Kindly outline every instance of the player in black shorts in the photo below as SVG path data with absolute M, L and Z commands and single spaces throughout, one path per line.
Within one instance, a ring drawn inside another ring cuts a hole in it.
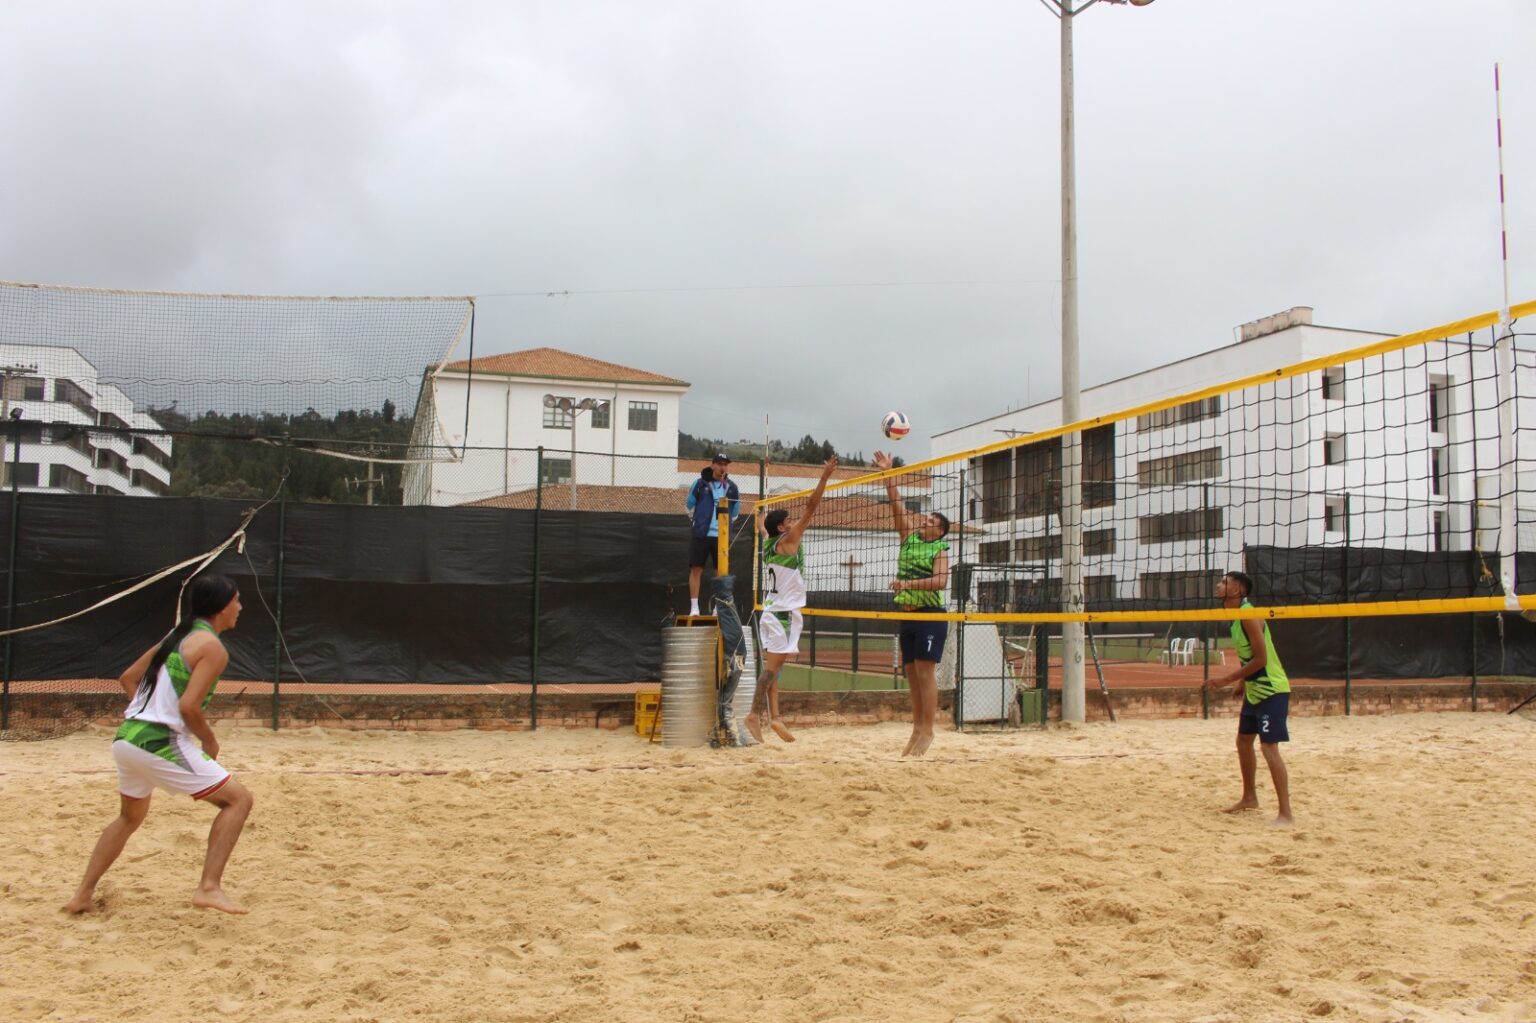
M 891 476 L 885 480 L 895 528 L 902 539 L 896 579 L 890 584 L 898 610 L 911 613 L 941 613 L 945 611 L 944 595 L 948 574 L 948 544 L 944 539 L 949 529 L 949 520 L 941 513 L 908 514 Z M 945 620 L 903 619 L 899 633 L 903 666 L 911 694 L 914 730 L 902 756 L 921 756 L 932 742 L 937 712 L 937 666 L 942 659 L 948 624 Z M 876 450 L 874 464 L 883 471 L 892 468 L 892 457 Z

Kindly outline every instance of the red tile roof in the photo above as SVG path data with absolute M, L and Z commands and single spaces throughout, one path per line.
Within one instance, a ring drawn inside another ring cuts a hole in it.
M 689 387 L 687 381 L 551 348 L 543 347 L 523 351 L 477 357 L 472 360 L 461 360 L 444 366 L 446 370 L 468 371 L 472 364 L 474 372 L 513 376 L 565 379 L 611 383 L 640 383 Z

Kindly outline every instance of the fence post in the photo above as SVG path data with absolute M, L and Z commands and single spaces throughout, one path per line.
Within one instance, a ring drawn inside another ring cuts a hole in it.
M 1478 669 L 1478 659 L 1479 653 L 1478 640 L 1477 617 L 1475 613 L 1470 613 L 1469 618 L 1471 625 L 1471 673 L 1470 694 L 1471 710 L 1476 713 L 1477 707 Z
M 13 450 L 10 472 L 10 507 L 9 552 L 7 564 L 7 587 L 5 621 L 5 629 L 10 630 L 14 624 L 15 588 L 19 501 L 18 474 L 21 433 L 19 420 L 13 418 L 6 420 L 5 429 L 12 434 Z M 13 636 L 8 634 L 5 638 L 3 657 L 3 681 L 0 685 L 0 732 L 9 728 L 10 690 L 12 672 Z
M 1345 715 L 1350 716 L 1352 709 L 1352 619 L 1346 615 L 1344 622 L 1344 703 Z M 1347 492 L 1344 496 L 1344 551 L 1342 577 L 1343 602 L 1347 604 L 1351 598 L 1350 565 L 1349 559 L 1351 538 L 1351 502 Z
M 860 629 L 860 619 L 854 618 L 852 622 L 851 661 L 851 671 L 854 677 L 850 680 L 853 688 L 857 689 L 857 676 L 859 665 Z
M 1210 483 L 1202 483 L 1202 539 L 1203 573 L 1204 579 L 1208 582 L 1212 571 L 1211 564 L 1211 555 L 1210 532 L 1208 528 L 1210 506 L 1209 495 Z M 1202 621 L 1200 626 L 1203 667 L 1203 681 L 1209 683 L 1210 667 L 1209 657 L 1211 650 L 1210 627 L 1209 621 Z M 1209 718 L 1208 688 L 1202 686 L 1202 701 L 1203 717 Z M 1208 599 L 1214 599 L 1214 594 L 1201 594 Z
M 287 481 L 289 466 L 289 436 L 285 433 L 282 446 L 283 458 L 282 473 L 279 489 L 278 527 L 275 572 L 275 623 L 273 685 L 271 708 L 271 730 L 278 730 L 280 715 L 280 694 L 283 606 L 284 558 L 286 525 Z
M 536 468 L 536 496 L 534 526 L 534 539 L 532 589 L 531 659 L 530 730 L 537 730 L 538 720 L 538 681 L 540 662 L 540 635 L 539 630 L 540 608 L 542 510 L 542 496 L 544 477 L 544 448 L 541 444 L 537 449 Z

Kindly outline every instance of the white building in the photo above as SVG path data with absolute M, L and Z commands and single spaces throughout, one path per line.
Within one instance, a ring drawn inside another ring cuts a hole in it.
M 149 433 L 130 436 L 90 429 L 95 427 L 113 430 L 160 430 L 160 426 L 151 416 L 134 410 L 132 401 L 116 386 L 99 382 L 97 368 L 71 347 L 3 343 L 0 347 L 0 381 L 0 420 L 9 420 L 19 411 L 20 449 L 15 478 L 21 489 L 61 492 L 154 496 L 169 493 L 172 441 L 165 435 Z M 6 434 L 4 480 L 9 484 L 15 438 Z
M 415 417 L 414 457 L 462 452 L 462 460 L 408 464 L 403 478 L 404 504 L 455 505 L 533 489 L 537 484 L 538 448 L 543 447 L 544 483 L 575 482 L 613 486 L 676 486 L 679 403 L 689 387 L 688 382 L 547 347 L 451 363 L 425 381 Z M 596 406 L 582 410 L 546 404 L 546 396 Z
M 1477 337 L 1435 341 L 1112 422 L 1083 433 L 1084 587 L 1088 605 L 1112 598 L 1209 599 L 1220 573 L 1242 565 L 1247 545 L 1368 547 L 1427 551 L 1497 549 L 1495 500 L 1499 462 L 1498 382 L 1490 332 Z M 1061 447 L 1059 438 L 969 459 L 969 520 L 988 530 L 977 559 L 998 568 L 981 572 L 980 601 L 1019 610 L 1056 610 L 1060 570 L 1059 496 Z M 1300 307 L 1241 327 L 1240 342 L 1082 391 L 1082 419 L 1104 416 L 1371 344 L 1390 335 L 1313 325 L 1310 308 Z M 935 458 L 1062 424 L 1059 398 L 933 436 Z M 1536 396 L 1536 359 L 1518 352 L 1517 395 Z M 1518 403 L 1525 422 L 1536 422 L 1527 398 Z M 1536 468 L 1521 461 L 1520 479 Z

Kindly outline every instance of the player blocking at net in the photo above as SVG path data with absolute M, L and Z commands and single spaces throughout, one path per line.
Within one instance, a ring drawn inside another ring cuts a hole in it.
M 242 609 L 236 585 L 224 575 L 200 575 L 187 587 L 178 624 L 164 639 L 143 654 L 117 679 L 130 701 L 111 748 L 118 772 L 120 812 L 99 837 L 80 886 L 63 909 L 74 914 L 92 909 L 96 884 L 123 851 L 127 841 L 145 820 L 155 788 L 187 795 L 220 808 L 210 831 L 202 876 L 192 898 L 193 906 L 239 914 L 247 912 L 222 890 L 222 874 L 254 802 L 251 794 L 216 761 L 220 745 L 204 713 L 229 658 L 219 635 L 235 626 Z
M 948 518 L 941 513 L 916 514 L 908 513 L 891 476 L 884 479 L 894 524 L 901 539 L 897 575 L 890 585 L 898 610 L 928 614 L 945 611 L 944 593 L 948 575 L 948 544 L 944 539 L 951 527 Z M 899 631 L 902 664 L 910 692 L 913 711 L 913 732 L 902 756 L 922 756 L 932 743 L 937 714 L 937 666 L 942 660 L 948 624 L 945 620 L 923 620 L 920 616 L 902 620 Z M 892 456 L 876 450 L 873 463 L 883 471 L 893 468 Z
M 777 509 L 757 518 L 767 585 L 758 627 L 763 656 L 763 666 L 745 724 L 755 740 L 762 741 L 762 716 L 766 713 L 773 731 L 784 742 L 793 742 L 795 738 L 782 720 L 779 709 L 779 675 L 784 663 L 797 654 L 807 592 L 803 571 L 805 564 L 803 536 L 821 502 L 827 484 L 838 463 L 835 456 L 827 459 L 818 482 L 802 514 L 790 521 L 787 509 Z

